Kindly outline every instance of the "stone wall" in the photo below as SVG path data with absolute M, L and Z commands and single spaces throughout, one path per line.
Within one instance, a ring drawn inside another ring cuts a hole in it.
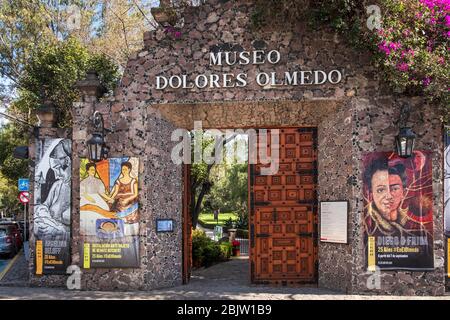
M 144 34 L 145 47 L 129 59 L 121 84 L 112 97 L 101 103 L 88 95 L 74 106 L 73 149 L 73 178 L 78 176 L 79 158 L 86 156 L 85 142 L 92 130 L 89 120 L 94 109 L 105 115 L 105 126 L 114 130 L 107 137 L 107 144 L 112 147 L 110 156 L 135 156 L 140 158 L 141 264 L 140 269 L 97 269 L 84 272 L 82 284 L 84 289 L 148 289 L 181 283 L 181 238 L 182 182 L 181 167 L 173 165 L 170 159 L 171 146 L 170 135 L 174 127 L 192 128 L 195 121 L 201 120 L 204 128 L 249 128 L 318 126 L 319 200 L 350 200 L 348 244 L 319 243 L 319 286 L 351 293 L 443 294 L 444 288 L 442 211 L 442 133 L 437 110 L 420 98 L 409 98 L 391 94 L 379 79 L 367 53 L 353 51 L 345 41 L 327 29 L 314 31 L 300 24 L 282 31 L 276 30 L 255 31 L 250 27 L 251 5 L 248 1 L 229 1 L 209 0 L 204 6 L 186 9 L 182 39 L 174 40 L 161 29 Z M 398 129 L 399 107 L 403 101 L 412 102 L 415 110 L 411 117 L 414 130 L 418 133 L 417 148 L 434 151 L 433 187 L 435 192 L 434 205 L 436 271 L 423 273 L 401 272 L 383 272 L 381 290 L 367 291 L 364 264 L 363 235 L 360 222 L 363 211 L 361 161 L 363 152 L 392 150 L 394 138 Z M 243 88 L 167 89 L 163 91 L 155 89 L 155 77 L 185 74 L 237 73 L 246 72 L 251 79 L 260 71 L 282 73 L 295 70 L 327 70 L 340 69 L 345 77 L 340 84 L 332 85 L 286 87 L 282 86 L 261 88 L 254 82 Z M 260 48 L 281 51 L 281 62 L 277 64 L 224 66 L 209 66 L 209 51 L 214 50 L 252 50 Z M 75 178 L 73 193 L 73 232 L 72 257 L 74 263 L 80 263 L 79 248 L 79 186 Z M 157 217 L 175 218 L 175 234 L 156 234 L 154 223 Z M 53 282 L 46 277 L 42 277 L 41 285 Z
M 328 114 L 326 118 L 319 124 L 318 131 L 318 170 L 319 174 L 318 185 L 318 195 L 319 201 L 326 201 L 349 200 L 352 198 L 353 171 L 352 160 L 352 128 L 351 105 L 350 101 L 346 101 L 340 108 Z M 351 232 L 354 223 L 355 213 L 350 202 L 348 221 L 348 244 L 343 244 L 319 242 L 319 287 L 323 287 L 345 292 L 351 292 L 351 272 L 352 268 L 351 261 L 353 239 L 356 235 Z M 321 222 L 319 219 L 319 227 Z
M 103 290 L 144 290 L 177 285 L 181 284 L 182 262 L 182 204 L 181 200 L 182 192 L 182 182 L 181 167 L 173 164 L 170 157 L 172 146 L 170 142 L 170 135 L 175 128 L 173 124 L 163 119 L 156 109 L 141 103 L 129 103 L 123 104 L 110 101 L 101 103 L 82 102 L 73 107 L 77 115 L 73 128 L 75 133 L 73 144 L 74 177 L 79 177 L 79 158 L 87 156 L 85 142 L 87 137 L 86 132 L 93 132 L 88 126 L 94 109 L 99 111 L 103 114 L 105 121 L 105 126 L 114 131 L 107 135 L 107 145 L 111 148 L 109 157 L 130 156 L 138 157 L 140 162 L 139 175 L 140 245 L 140 269 L 99 269 L 83 270 L 82 289 Z M 79 241 L 79 184 L 75 184 L 73 210 L 73 263 L 80 263 Z M 174 233 L 156 233 L 156 218 L 169 218 L 174 219 Z
M 272 30 L 265 28 L 261 31 L 255 30 L 251 24 L 252 6 L 251 1 L 229 1 L 209 0 L 204 6 L 188 8 L 184 14 L 185 24 L 181 30 L 182 34 L 181 39 L 175 39 L 162 28 L 144 34 L 145 49 L 131 56 L 128 62 L 121 88 L 116 90 L 116 98 L 125 101 L 148 101 L 152 103 L 212 102 L 233 101 L 282 100 L 296 100 L 318 98 L 340 98 L 358 95 L 375 95 L 385 90 L 380 87 L 376 71 L 370 64 L 370 56 L 365 52 L 357 52 L 350 49 L 348 44 L 340 38 L 330 29 L 312 31 L 306 24 L 286 25 L 283 30 Z M 160 75 L 167 76 L 186 74 L 191 77 L 201 74 L 209 75 L 213 73 L 244 73 L 248 74 L 249 84 L 244 87 L 236 88 L 174 89 L 156 90 L 156 76 Z M 321 70 L 328 72 L 334 69 L 342 70 L 343 80 L 338 86 L 333 84 L 294 86 L 268 86 L 261 88 L 254 80 L 258 72 L 276 72 L 281 76 L 287 71 L 312 70 Z M 282 60 L 274 66 L 267 62 L 262 65 L 210 65 L 210 52 L 225 51 L 249 51 L 258 50 L 280 50 Z
M 354 213 L 354 220 L 352 233 L 354 233 L 352 259 L 352 291 L 356 293 L 380 294 L 417 295 L 443 295 L 445 290 L 443 219 L 443 127 L 438 113 L 435 106 L 428 104 L 421 98 L 391 97 L 382 97 L 375 99 L 360 98 L 352 100 L 352 154 L 353 170 L 357 183 L 353 184 L 351 203 Z M 391 151 L 393 147 L 398 128 L 397 120 L 400 114 L 400 106 L 407 101 L 412 107 L 410 122 L 417 135 L 415 149 L 420 150 L 432 151 L 433 176 L 434 248 L 435 270 L 431 272 L 385 271 L 381 272 L 381 290 L 367 290 L 367 279 L 369 275 L 364 269 L 365 263 L 362 225 L 361 221 L 364 203 L 363 204 L 362 176 L 361 167 L 363 153 L 375 151 Z

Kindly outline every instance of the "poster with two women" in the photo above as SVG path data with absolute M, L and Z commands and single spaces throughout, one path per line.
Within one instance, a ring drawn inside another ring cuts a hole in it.
M 432 178 L 432 153 L 424 151 L 415 151 L 410 158 L 401 158 L 396 153 L 376 152 L 365 154 L 363 161 L 363 177 L 364 207 L 363 220 L 365 253 L 368 271 L 383 270 L 432 270 L 434 266 L 433 245 L 433 201 Z
M 80 233 L 82 238 L 81 249 L 83 261 L 82 265 L 84 269 L 95 268 L 116 268 L 139 267 L 139 218 L 138 195 L 138 172 L 139 162 L 137 158 L 128 157 L 111 158 L 95 163 L 90 162 L 86 159 L 81 159 L 80 168 Z

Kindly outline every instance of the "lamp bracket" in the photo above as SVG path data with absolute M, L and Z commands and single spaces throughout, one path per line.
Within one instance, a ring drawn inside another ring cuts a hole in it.
M 401 108 L 400 115 L 399 123 L 401 127 L 406 127 L 409 120 L 410 115 L 411 111 L 411 107 L 408 103 L 404 103 Z
M 113 131 L 104 127 L 104 121 L 103 116 L 99 111 L 95 111 L 93 115 L 93 122 L 95 129 L 95 131 L 103 134 L 106 132 L 110 133 L 113 132 Z

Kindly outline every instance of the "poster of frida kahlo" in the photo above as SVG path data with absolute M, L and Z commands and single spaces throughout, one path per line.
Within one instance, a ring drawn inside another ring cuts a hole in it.
M 396 153 L 375 152 L 366 154 L 363 159 L 364 214 L 363 219 L 365 254 L 368 271 L 374 271 L 377 267 L 381 270 L 432 270 L 434 266 L 433 243 L 433 205 L 432 176 L 432 153 L 424 151 L 415 151 L 410 158 L 401 158 Z
M 81 159 L 80 164 L 80 235 L 82 236 L 81 249 L 83 260 L 83 268 L 112 268 L 139 267 L 139 225 L 138 190 L 138 177 L 139 159 L 131 157 L 122 157 L 120 158 L 109 158 L 96 163 L 90 162 L 86 159 Z

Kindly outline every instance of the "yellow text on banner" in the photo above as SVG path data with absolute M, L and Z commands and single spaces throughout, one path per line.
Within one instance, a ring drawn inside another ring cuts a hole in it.
M 90 244 L 88 243 L 84 243 L 84 247 L 83 262 L 83 268 L 88 269 L 90 268 Z
M 36 274 L 38 275 L 42 275 L 43 273 L 43 241 L 41 240 L 37 240 L 36 243 Z
M 376 263 L 375 252 L 375 237 L 368 237 L 368 271 L 375 271 Z

